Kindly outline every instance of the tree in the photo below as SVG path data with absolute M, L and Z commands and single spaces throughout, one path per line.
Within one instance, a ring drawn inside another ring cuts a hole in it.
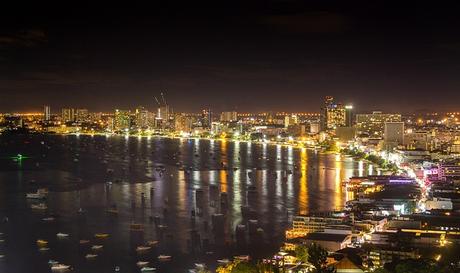
M 314 267 L 314 271 L 312 272 L 319 273 L 331 273 L 335 272 L 335 269 L 327 266 L 327 262 L 328 252 L 323 248 L 319 245 L 314 243 L 308 247 L 307 257 L 307 261 Z
M 231 271 L 231 273 L 258 273 L 257 270 L 257 268 L 252 264 L 245 262 L 239 262 Z
M 304 245 L 297 245 L 295 249 L 295 256 L 297 259 L 299 261 L 303 263 L 307 262 L 308 252 L 308 250 L 306 246 Z

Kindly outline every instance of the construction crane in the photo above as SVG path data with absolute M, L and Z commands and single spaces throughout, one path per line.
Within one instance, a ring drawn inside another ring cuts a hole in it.
M 164 97 L 163 92 L 161 92 L 161 97 L 163 102 L 166 107 L 167 103 Z
M 156 103 L 157 101 L 158 106 L 162 106 L 161 105 L 159 101 L 156 96 L 154 96 Z

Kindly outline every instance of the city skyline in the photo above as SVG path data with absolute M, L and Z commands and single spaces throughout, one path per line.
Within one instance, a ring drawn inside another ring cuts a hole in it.
M 318 101 L 327 95 L 342 98 L 344 103 L 353 103 L 361 113 L 377 110 L 389 112 L 414 112 L 426 109 L 430 111 L 458 111 L 456 103 L 460 98 L 458 90 L 458 39 L 456 33 L 459 25 L 453 8 L 449 6 L 419 3 L 415 6 L 372 3 L 358 5 L 295 1 L 272 1 L 250 4 L 235 1 L 222 7 L 212 5 L 180 6 L 76 6 L 58 13 L 52 12 L 45 6 L 12 8 L 1 20 L 4 24 L 0 29 L 0 111 L 39 111 L 42 105 L 77 107 L 81 106 L 98 111 L 108 111 L 113 108 L 155 107 L 153 96 L 164 91 L 171 105 L 188 112 L 211 107 L 218 110 L 234 109 L 242 112 L 271 110 L 276 111 L 319 111 Z

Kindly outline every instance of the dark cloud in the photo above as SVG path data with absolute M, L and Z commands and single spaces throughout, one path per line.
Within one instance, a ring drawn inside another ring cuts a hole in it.
M 260 21 L 261 23 L 282 31 L 293 32 L 318 33 L 333 33 L 346 31 L 350 26 L 349 20 L 344 16 L 339 14 L 328 12 L 308 12 L 308 13 L 281 15 L 273 15 L 261 17 Z
M 13 46 L 17 46 L 30 47 L 38 45 L 47 41 L 47 35 L 43 30 L 39 29 L 30 29 L 26 30 L 19 31 L 13 34 L 8 34 L 0 35 L 0 45 Z

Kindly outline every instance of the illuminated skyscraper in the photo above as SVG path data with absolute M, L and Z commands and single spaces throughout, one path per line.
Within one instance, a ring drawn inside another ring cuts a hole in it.
M 75 121 L 75 112 L 73 108 L 64 108 L 61 110 L 62 116 L 62 121 L 65 122 L 71 122 Z
M 135 123 L 137 128 L 140 129 L 145 129 L 149 127 L 149 113 L 144 107 L 140 106 L 135 110 Z
M 203 128 L 209 129 L 211 128 L 212 118 L 212 113 L 210 109 L 204 109 L 203 111 L 202 109 L 201 119 L 201 123 Z
M 51 117 L 50 106 L 46 105 L 44 107 L 44 121 L 50 121 L 51 119 Z
M 346 109 L 342 104 L 334 102 L 334 98 L 331 96 L 325 96 L 325 103 L 323 109 L 322 107 L 321 116 L 321 130 L 332 130 L 338 127 L 343 127 L 347 125 L 346 118 Z
M 404 122 L 385 122 L 384 127 L 384 141 L 386 149 L 392 149 L 398 146 L 399 145 L 403 145 L 404 143 Z
M 121 110 L 117 109 L 115 110 L 114 123 L 114 130 L 117 131 L 128 131 L 130 128 L 131 123 L 130 120 L 130 111 L 126 110 Z
M 382 138 L 384 131 L 384 126 L 385 122 L 401 122 L 401 114 L 393 114 L 383 113 L 379 111 L 375 111 L 370 114 L 356 114 L 356 126 L 358 134 L 364 134 L 368 135 L 373 138 Z
M 230 111 L 226 112 L 222 112 L 221 114 L 220 121 L 225 122 L 234 122 L 238 121 L 237 114 L 237 112 L 235 111 Z
M 76 109 L 75 113 L 75 120 L 78 122 L 86 122 L 88 120 L 89 114 L 88 110 L 86 109 Z
M 353 125 L 353 106 L 351 105 L 346 105 L 345 107 L 346 123 L 345 127 L 352 127 Z

